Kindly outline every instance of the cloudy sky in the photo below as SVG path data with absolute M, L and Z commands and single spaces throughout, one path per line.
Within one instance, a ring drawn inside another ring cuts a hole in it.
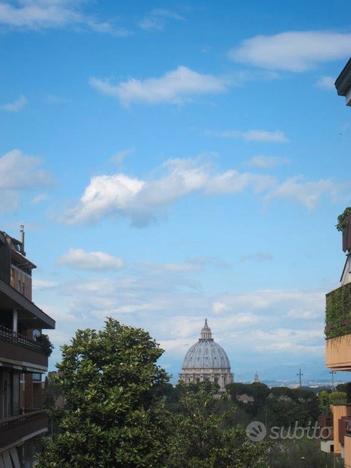
M 301 365 L 307 379 L 330 378 L 323 366 L 324 293 L 337 286 L 343 262 L 339 235 L 335 229 L 336 216 L 351 202 L 351 178 L 348 170 L 351 138 L 351 113 L 332 85 L 351 53 L 350 2 L 345 0 L 329 2 L 281 1 L 212 2 L 176 1 L 0 0 L 0 44 L 1 76 L 0 99 L 0 228 L 16 236 L 20 222 L 26 225 L 28 255 L 39 265 L 35 273 L 35 301 L 57 320 L 57 329 L 49 333 L 56 347 L 52 365 L 59 359 L 59 348 L 80 327 L 101 327 L 107 315 L 128 324 L 146 327 L 166 351 L 161 363 L 177 378 L 185 351 L 196 339 L 206 316 L 216 338 L 228 352 L 237 379 L 251 379 L 257 369 L 262 379 L 294 379 Z

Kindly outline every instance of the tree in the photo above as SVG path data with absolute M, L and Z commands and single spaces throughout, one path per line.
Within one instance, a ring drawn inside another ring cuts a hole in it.
M 343 231 L 346 226 L 346 223 L 348 218 L 351 214 L 351 207 L 346 207 L 348 208 L 345 208 L 344 212 L 338 216 L 338 222 L 336 226 L 337 230 L 339 231 Z
M 235 383 L 229 384 L 226 388 L 230 395 L 232 400 L 238 404 L 241 409 L 245 410 L 246 413 L 252 417 L 257 416 L 258 412 L 264 407 L 266 400 L 270 392 L 269 388 L 264 384 L 259 382 L 255 382 L 251 384 Z M 245 403 L 239 402 L 237 398 L 242 395 L 247 395 L 253 398 L 252 402 Z
M 331 392 L 326 390 L 321 390 L 318 396 L 319 402 L 319 408 L 322 413 L 322 414 L 326 416 L 330 414 L 330 396 Z
M 351 402 L 351 382 L 348 382 L 343 384 L 338 384 L 335 389 L 339 392 L 344 392 L 346 395 L 346 399 L 348 404 L 350 404 Z
M 157 467 L 163 465 L 167 455 L 168 425 L 169 416 L 156 389 L 167 382 L 169 376 L 155 363 L 163 352 L 149 334 L 143 330 L 125 326 L 109 318 L 101 331 L 89 329 L 77 331 L 71 343 L 62 347 L 62 361 L 58 366 L 57 382 L 65 400 L 65 407 L 58 419 L 58 432 L 46 445 L 39 459 L 39 468 L 64 467 L 94 468 L 105 467 Z
M 248 440 L 244 431 L 227 423 L 232 419 L 232 414 L 237 409 L 231 400 L 225 396 L 219 397 L 217 389 L 209 384 L 204 383 L 196 385 L 183 386 L 181 390 L 179 413 L 174 416 L 173 425 L 173 436 L 170 441 L 170 456 L 166 466 L 173 468 L 215 468 L 234 467 L 238 468 L 267 467 L 268 444 L 264 442 L 253 443 Z

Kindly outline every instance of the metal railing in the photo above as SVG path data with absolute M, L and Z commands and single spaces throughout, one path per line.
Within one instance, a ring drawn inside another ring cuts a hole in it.
M 48 431 L 48 417 L 45 411 L 34 411 L 29 413 L 23 414 L 16 417 L 11 417 L 6 419 L 0 420 L 0 449 L 11 445 L 18 445 L 25 439 L 31 438 L 38 434 L 43 434 Z
M 35 411 L 30 411 L 26 413 L 20 414 L 16 416 L 12 416 L 7 418 L 1 419 L 0 420 L 0 430 L 7 428 L 13 427 L 17 425 L 23 424 L 25 422 L 29 422 L 47 415 L 46 411 L 44 410 L 33 410 Z
M 8 327 L 0 326 L 0 340 L 8 342 L 14 344 L 18 344 L 25 347 L 38 352 L 43 352 L 43 349 L 41 345 L 19 333 L 7 328 Z

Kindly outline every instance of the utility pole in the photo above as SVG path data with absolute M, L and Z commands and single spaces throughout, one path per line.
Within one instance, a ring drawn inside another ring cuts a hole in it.
M 302 378 L 303 374 L 300 368 L 299 371 L 297 374 L 297 375 L 299 378 L 299 386 L 301 389 L 302 385 Z
M 336 373 L 336 371 L 333 371 L 333 370 L 329 372 L 331 374 L 332 384 L 332 390 L 335 390 L 334 380 L 334 376 Z

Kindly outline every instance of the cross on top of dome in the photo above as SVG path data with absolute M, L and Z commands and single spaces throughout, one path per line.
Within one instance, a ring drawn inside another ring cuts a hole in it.
M 201 331 L 201 336 L 200 340 L 213 340 L 212 335 L 211 329 L 209 327 L 207 322 L 207 318 L 206 317 L 204 326 Z

